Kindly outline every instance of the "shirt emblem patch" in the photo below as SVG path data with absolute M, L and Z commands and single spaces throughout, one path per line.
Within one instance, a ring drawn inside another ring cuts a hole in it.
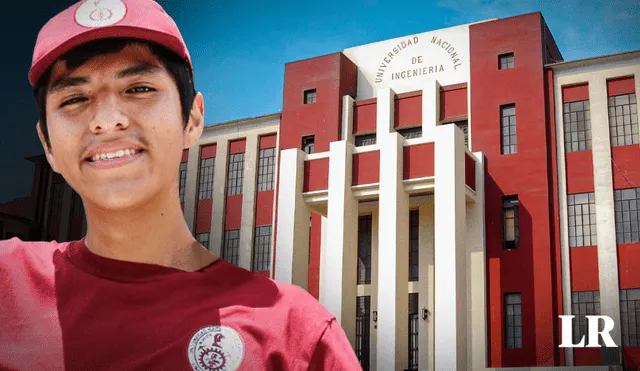
M 192 336 L 189 343 L 187 352 L 190 364 L 194 371 L 235 371 L 240 365 L 244 356 L 244 344 L 239 334 L 234 329 L 224 326 L 209 326 L 201 329 Z

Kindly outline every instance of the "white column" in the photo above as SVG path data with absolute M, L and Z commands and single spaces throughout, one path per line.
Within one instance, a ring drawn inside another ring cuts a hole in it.
M 306 290 L 308 286 L 309 233 L 309 224 L 310 212 L 303 198 L 304 164 L 304 153 L 298 149 L 281 150 L 280 169 L 286 169 L 286 171 L 280 171 L 279 179 L 278 202 L 277 229 L 276 243 L 277 247 L 275 269 L 275 280 L 300 286 Z
M 222 140 L 217 143 L 215 162 L 214 167 L 213 190 L 213 195 L 210 234 L 210 240 L 209 249 L 215 254 L 221 257 L 222 247 L 222 242 L 224 230 L 225 209 L 226 201 L 226 182 L 228 155 L 228 140 Z
M 601 315 L 610 316 L 616 324 L 610 334 L 616 344 L 621 344 L 618 268 L 617 249 L 615 227 L 612 166 L 608 116 L 608 106 L 606 80 L 602 79 L 589 80 L 589 90 L 592 139 L 592 146 L 594 177 L 594 191 L 596 203 L 596 216 L 598 268 Z M 610 348 L 602 347 L 602 365 L 609 365 L 620 364 L 621 358 L 620 348 Z
M 395 132 L 394 125 L 395 92 L 390 88 L 383 88 L 378 90 L 377 94 L 376 133 L 376 137 L 377 143 L 381 143 L 385 135 L 389 133 Z
M 58 234 L 58 241 L 65 241 L 68 239 L 71 217 L 71 213 L 73 197 L 73 190 L 68 183 L 64 183 L 64 187 L 60 218 L 60 224 Z
M 371 280 L 370 289 L 371 295 L 370 299 L 371 313 L 372 316 L 370 324 L 370 370 L 377 370 L 377 359 L 375 355 L 378 345 L 378 321 L 373 322 L 373 312 L 379 312 L 378 293 L 378 257 L 379 245 L 378 241 L 379 221 L 379 214 L 378 210 L 372 210 L 371 247 Z
M 355 102 L 353 98 L 348 95 L 343 96 L 342 121 L 342 140 L 345 140 L 351 143 L 354 143 L 353 124 L 353 118 L 354 106 Z
M 467 326 L 465 233 L 465 158 L 463 133 L 453 125 L 436 126 L 435 135 L 435 234 L 435 293 L 436 297 L 434 314 L 435 326 L 435 370 L 459 371 L 467 370 L 467 345 L 466 336 Z
M 434 371 L 434 345 L 435 341 L 434 336 L 433 315 L 435 298 L 433 289 L 434 287 L 434 208 L 433 199 L 419 206 L 419 308 L 419 369 Z M 423 308 L 428 310 L 428 315 L 426 320 L 422 319 Z
M 422 91 L 422 124 L 423 138 L 433 138 L 435 128 L 438 124 L 440 117 L 440 85 L 437 80 L 433 79 L 434 80 L 428 80 Z
M 378 313 L 377 366 L 379 370 L 402 370 L 408 366 L 408 227 L 409 201 L 402 182 L 403 156 L 403 138 L 397 133 L 382 135 L 378 131 L 378 140 L 381 147 L 380 156 L 379 217 L 378 282 Z M 378 116 L 378 120 L 393 120 L 393 109 L 387 118 Z
M 239 243 L 239 267 L 249 270 L 251 270 L 253 244 L 255 211 L 256 191 L 256 174 L 258 151 L 258 135 L 247 135 L 246 142 L 244 160 L 244 171 L 242 204 L 241 225 Z
M 189 148 L 187 167 L 187 174 L 185 187 L 184 204 L 184 213 L 185 221 L 193 235 L 195 230 L 196 198 L 197 193 L 198 175 L 200 159 L 200 145 L 196 144 Z
M 327 226 L 329 232 L 323 254 L 329 264 L 322 265 L 324 269 L 320 273 L 320 301 L 336 318 L 343 328 L 351 343 L 355 348 L 355 322 L 357 287 L 357 242 L 358 220 L 358 203 L 352 194 L 351 188 L 352 180 L 352 155 L 353 145 L 346 141 L 330 142 Z
M 476 196 L 475 200 L 466 211 L 466 226 L 467 230 L 466 245 L 468 256 L 466 271 L 469 272 L 467 279 L 469 286 L 467 301 L 470 309 L 470 322 L 467 327 L 467 338 L 470 339 L 467 356 L 473 370 L 481 370 L 487 367 L 488 354 L 487 349 L 487 333 L 486 276 L 485 223 L 484 184 L 484 158 L 482 153 L 478 152 L 474 154 L 477 160 L 475 164 Z

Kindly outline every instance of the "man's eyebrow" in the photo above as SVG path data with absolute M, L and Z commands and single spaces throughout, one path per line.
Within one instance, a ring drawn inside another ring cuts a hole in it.
M 145 64 L 140 64 L 125 69 L 118 72 L 116 75 L 117 78 L 123 78 L 138 75 L 152 74 L 161 71 L 161 67 L 155 65 Z
M 55 92 L 66 88 L 88 83 L 91 80 L 87 77 L 64 77 L 57 80 L 49 86 L 49 92 Z

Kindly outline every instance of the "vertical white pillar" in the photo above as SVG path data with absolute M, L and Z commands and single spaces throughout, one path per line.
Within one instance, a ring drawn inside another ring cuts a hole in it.
M 422 126 L 423 138 L 433 138 L 435 128 L 438 124 L 440 117 L 440 85 L 437 80 L 433 79 L 427 81 L 422 91 Z
M 467 370 L 467 345 L 466 336 L 467 326 L 465 233 L 465 157 L 463 133 L 453 125 L 436 126 L 435 157 L 435 248 L 434 254 L 435 268 L 435 293 L 436 297 L 434 314 L 435 326 L 435 370 L 461 371 Z
M 213 196 L 210 235 L 210 242 L 209 249 L 215 254 L 221 257 L 222 247 L 222 242 L 224 230 L 225 211 L 226 199 L 226 182 L 228 155 L 228 140 L 222 140 L 217 143 L 215 162 L 214 166 L 213 189 Z
M 466 248 L 468 252 L 468 257 L 466 271 L 468 272 L 467 279 L 469 287 L 467 300 L 470 310 L 470 322 L 467 327 L 467 338 L 470 339 L 467 356 L 473 370 L 481 370 L 487 367 L 488 352 L 486 343 L 487 339 L 486 294 L 486 274 L 485 267 L 486 263 L 485 236 L 484 171 L 484 158 L 482 153 L 478 152 L 474 154 L 477 160 L 475 164 L 476 195 L 475 200 L 466 211 L 466 227 L 467 231 L 466 242 Z
M 258 150 L 258 136 L 254 134 L 246 136 L 246 142 L 244 160 L 244 170 L 241 223 L 239 243 L 239 267 L 249 270 L 251 270 L 254 230 L 256 191 L 256 177 Z
M 303 198 L 304 164 L 304 153 L 298 149 L 281 150 L 280 169 L 286 169 L 286 171 L 280 171 L 279 180 L 277 228 L 276 244 L 277 248 L 275 270 L 275 280 L 296 285 L 306 290 L 308 286 L 309 233 L 309 224 L 310 212 Z
M 379 227 L 379 214 L 378 210 L 373 210 L 372 215 L 371 242 L 371 291 L 370 304 L 372 317 L 374 312 L 378 313 L 379 309 L 378 294 L 378 257 L 379 245 L 378 241 Z M 370 370 L 377 370 L 377 357 L 375 357 L 377 346 L 378 348 L 378 322 L 377 318 L 372 318 L 370 325 Z
M 378 131 L 378 138 L 381 148 L 380 155 L 379 222 L 378 277 L 378 315 L 377 366 L 379 370 L 401 370 L 408 367 L 408 231 L 409 201 L 402 182 L 403 156 L 403 138 L 397 133 L 382 135 Z M 389 117 L 378 116 L 378 121 L 385 120 L 393 121 L 393 109 Z
M 419 369 L 434 371 L 434 331 L 433 320 L 434 302 L 435 298 L 433 289 L 434 285 L 434 208 L 433 199 L 419 206 L 419 305 L 418 309 L 419 313 Z M 426 319 L 422 319 L 423 309 L 427 309 L 429 314 Z
M 351 143 L 354 143 L 353 125 L 354 99 L 348 95 L 343 96 L 342 115 L 342 140 L 345 140 Z
M 194 234 L 195 228 L 196 199 L 197 193 L 198 175 L 200 159 L 200 144 L 195 144 L 189 148 L 187 164 L 187 174 L 185 187 L 184 204 L 184 213 L 185 221 L 193 235 Z
M 327 226 L 330 232 L 327 237 L 327 243 L 323 253 L 328 263 L 320 273 L 320 301 L 336 318 L 343 328 L 351 343 L 355 348 L 355 322 L 357 287 L 357 243 L 358 221 L 358 202 L 353 196 L 351 191 L 352 177 L 352 155 L 353 145 L 346 141 L 339 141 L 330 143 Z
M 378 90 L 377 95 L 377 102 L 376 106 L 377 111 L 376 116 L 377 117 L 376 124 L 376 137 L 377 143 L 381 143 L 385 135 L 389 133 L 395 132 L 394 125 L 395 92 L 390 88 L 383 88 Z
M 607 85 L 604 79 L 589 80 L 589 90 L 592 138 L 592 148 L 594 176 L 594 191 L 596 203 L 597 246 L 599 286 L 601 315 L 605 315 L 611 317 L 616 325 L 610 333 L 615 344 L 621 344 L 619 292 L 617 248 L 614 211 L 613 180 L 608 115 Z M 619 365 L 621 361 L 621 353 L 620 348 L 610 348 L 602 347 L 602 365 Z
M 69 233 L 70 224 L 71 218 L 71 213 L 73 198 L 73 190 L 68 183 L 64 183 L 63 197 L 62 202 L 60 218 L 60 224 L 58 234 L 58 241 L 67 241 Z

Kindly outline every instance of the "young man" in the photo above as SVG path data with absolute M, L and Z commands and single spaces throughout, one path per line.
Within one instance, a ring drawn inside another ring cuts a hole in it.
M 203 97 L 194 90 L 192 68 L 189 53 L 173 20 L 152 0 L 85 0 L 63 11 L 43 26 L 37 40 L 29 76 L 41 114 L 37 130 L 50 165 L 81 195 L 87 216 L 87 234 L 83 240 L 69 243 L 46 242 L 0 241 L 0 370 L 196 370 L 200 371 L 265 370 L 354 370 L 361 369 L 347 338 L 334 317 L 304 290 L 254 275 L 217 258 L 194 239 L 184 221 L 179 201 L 177 176 L 182 150 L 196 144 L 203 130 Z

